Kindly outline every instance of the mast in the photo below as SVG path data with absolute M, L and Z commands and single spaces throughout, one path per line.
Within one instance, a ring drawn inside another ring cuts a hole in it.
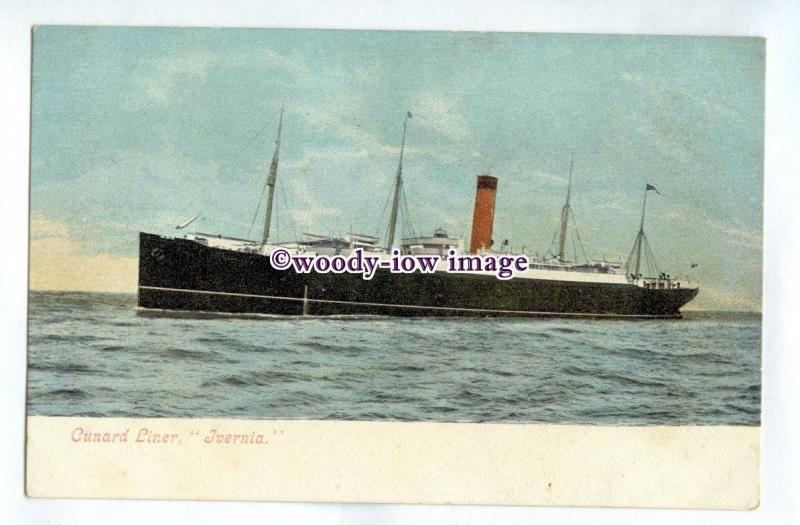
M 636 251 L 637 249 L 636 257 L 635 270 L 634 274 L 637 279 L 640 272 L 641 252 L 643 241 L 644 232 L 643 228 L 645 216 L 647 193 L 649 189 L 649 184 L 644 193 L 642 212 L 641 220 L 640 225 L 640 229 L 637 236 L 636 245 Z
M 264 226 L 262 240 L 262 245 L 268 242 L 273 204 L 275 186 L 277 174 L 281 136 L 284 107 L 282 103 L 280 112 L 279 123 L 275 149 L 272 161 L 270 166 L 267 184 L 269 188 L 266 206 Z
M 399 203 L 402 187 L 402 167 L 404 151 L 404 147 L 407 127 L 407 121 L 412 115 L 408 111 L 403 124 L 403 131 L 399 161 L 395 182 L 392 206 L 387 237 L 387 249 L 391 251 L 394 241 L 399 207 Z
M 571 183 L 573 171 L 574 155 L 573 152 L 570 161 L 570 165 L 567 196 L 565 204 L 562 209 L 559 245 L 558 260 L 561 262 L 565 262 L 565 248 L 567 233 L 570 208 Z
M 644 230 L 644 225 L 646 208 L 647 194 L 651 189 L 660 195 L 659 191 L 651 184 L 647 183 L 644 194 L 641 219 L 640 224 L 640 229 L 636 237 L 633 249 L 632 248 L 631 257 L 634 257 L 634 251 L 635 253 L 635 259 L 633 278 L 638 279 L 640 274 L 641 262 L 642 245 L 648 242 Z

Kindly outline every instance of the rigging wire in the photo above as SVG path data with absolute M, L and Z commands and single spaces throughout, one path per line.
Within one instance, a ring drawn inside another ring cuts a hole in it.
M 284 201 L 284 204 L 286 208 L 286 213 L 289 220 L 289 224 L 294 240 L 299 240 L 297 233 L 296 223 L 293 218 L 292 209 L 289 205 L 287 193 L 286 189 L 284 184 L 279 184 Z
M 626 265 L 626 273 L 630 276 L 638 261 L 641 271 L 642 261 L 644 264 L 644 269 L 646 273 L 643 277 L 653 277 L 660 276 L 662 272 L 658 266 L 656 259 L 646 235 L 640 231 L 628 257 L 628 261 Z M 644 251 L 644 261 L 641 260 L 640 252 Z
M 550 255 L 551 257 L 555 257 L 554 251 L 553 249 L 555 245 L 556 238 L 559 234 L 559 230 L 557 229 L 556 229 L 551 240 L 550 247 L 549 246 Z
M 582 254 L 585 262 L 590 262 L 586 254 L 585 247 L 580 236 L 578 222 L 571 207 L 570 208 L 570 215 L 572 218 L 573 222 L 574 236 L 577 237 L 578 243 L 581 249 Z M 577 261 L 577 254 L 576 259 Z
M 406 224 L 410 232 L 411 236 L 415 235 L 415 229 L 411 220 L 411 216 L 408 207 L 408 203 L 405 191 L 404 186 L 401 186 L 401 190 L 402 212 L 403 227 L 405 230 Z
M 652 263 L 653 269 L 656 271 L 653 273 L 650 275 L 661 275 L 661 272 L 656 262 L 656 259 L 652 250 L 650 246 L 649 242 L 646 237 L 644 237 L 645 241 L 646 255 Z
M 641 232 L 638 232 L 636 238 L 632 248 L 628 256 L 626 264 L 626 275 L 633 275 L 633 268 L 635 267 L 634 254 L 636 252 L 638 244 L 641 242 Z
M 575 227 L 574 230 L 574 234 L 578 241 L 578 246 L 580 247 L 581 253 L 583 257 L 584 262 L 589 263 L 589 259 L 586 253 L 579 231 L 577 227 Z
M 234 157 L 237 158 L 256 142 L 254 141 L 265 132 L 269 126 L 271 126 L 274 121 L 274 115 L 273 118 L 268 121 L 251 139 Z
M 400 208 L 398 214 L 398 220 L 400 221 L 401 227 L 402 235 L 400 240 L 402 245 L 402 238 L 407 238 L 409 235 L 409 229 L 406 215 L 407 215 L 405 203 L 402 199 L 402 195 L 401 193 Z
M 266 179 L 264 183 L 257 207 L 254 214 L 250 227 L 248 230 L 248 237 L 250 237 L 253 228 L 259 212 L 260 208 L 265 196 L 268 183 L 268 179 Z
M 576 262 L 577 262 L 578 259 L 577 254 L 576 243 L 575 236 L 572 236 L 571 242 L 572 240 L 573 254 L 573 261 Z
M 280 223 L 281 215 L 278 211 L 278 203 L 274 203 L 276 204 L 274 210 L 273 209 L 274 223 L 275 227 L 274 228 L 273 242 L 277 241 L 280 242 Z
M 379 219 L 376 225 L 374 232 L 376 236 L 380 236 L 381 232 L 381 226 L 383 222 L 389 202 L 390 202 L 392 193 L 389 192 Z M 388 234 L 388 226 L 387 228 L 387 236 Z

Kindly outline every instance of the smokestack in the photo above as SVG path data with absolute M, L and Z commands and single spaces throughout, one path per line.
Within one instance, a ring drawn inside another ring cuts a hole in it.
M 476 254 L 478 251 L 487 250 L 491 247 L 492 240 L 495 198 L 498 178 L 488 175 L 479 175 L 477 178 L 477 186 L 473 218 L 470 248 L 470 254 Z

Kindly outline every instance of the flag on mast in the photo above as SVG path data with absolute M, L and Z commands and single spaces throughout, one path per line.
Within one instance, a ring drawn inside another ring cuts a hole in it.
M 659 191 L 656 188 L 656 187 L 648 183 L 646 185 L 646 191 L 650 191 L 651 190 L 655 191 L 658 195 L 661 195 Z

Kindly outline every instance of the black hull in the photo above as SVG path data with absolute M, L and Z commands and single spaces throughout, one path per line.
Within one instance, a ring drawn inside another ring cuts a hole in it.
M 138 306 L 142 308 L 153 309 L 251 314 L 312 315 L 474 316 L 488 317 L 509 316 L 611 317 L 624 318 L 681 318 L 680 308 L 696 296 L 698 289 L 646 289 L 630 284 L 591 283 L 527 279 L 500 280 L 488 275 L 453 274 L 395 274 L 380 269 L 369 282 L 354 274 L 298 274 L 290 270 L 274 270 L 266 256 L 207 247 L 190 240 L 166 238 L 146 233 L 140 233 Z

